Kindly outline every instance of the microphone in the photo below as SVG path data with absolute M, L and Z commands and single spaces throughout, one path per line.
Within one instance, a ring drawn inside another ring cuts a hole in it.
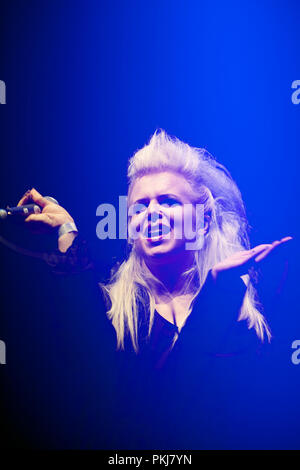
M 4 220 L 5 219 L 9 216 L 21 216 L 26 217 L 30 215 L 31 214 L 37 214 L 41 213 L 41 209 L 38 205 L 33 203 L 34 204 L 30 204 L 14 207 L 9 207 L 9 206 L 5 209 L 0 209 L 0 220 Z M 53 203 L 58 204 L 58 201 L 53 198 L 54 197 L 47 196 L 43 198 Z

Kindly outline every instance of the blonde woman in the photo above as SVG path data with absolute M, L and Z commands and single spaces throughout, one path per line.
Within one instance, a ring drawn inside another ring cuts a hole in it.
M 105 297 L 107 319 L 113 326 L 115 333 L 115 348 L 123 354 L 122 367 L 128 381 L 125 402 L 132 420 L 135 413 L 135 435 L 140 435 L 137 415 L 145 408 L 145 402 L 153 401 L 153 375 L 149 385 L 149 370 L 172 371 L 173 376 L 188 370 L 187 363 L 193 363 L 193 370 L 189 378 L 185 377 L 181 383 L 191 379 L 191 375 L 202 374 L 206 382 L 209 375 L 205 372 L 208 366 L 202 358 L 233 356 L 238 353 L 256 337 L 257 343 L 271 340 L 271 331 L 261 309 L 253 283 L 249 275 L 254 268 L 292 238 L 288 237 L 251 248 L 248 237 L 248 226 L 243 202 L 239 189 L 227 170 L 212 157 L 207 151 L 193 147 L 167 135 L 164 131 L 156 131 L 146 146 L 136 152 L 130 160 L 128 170 L 128 219 L 130 252 L 127 258 L 113 270 L 109 282 L 100 285 Z M 82 243 L 71 215 L 60 206 L 44 198 L 33 188 L 19 202 L 19 206 L 33 201 L 41 207 L 41 213 L 31 215 L 25 220 L 28 225 L 38 228 L 59 229 L 57 265 L 67 270 L 83 266 Z M 133 409 L 131 404 L 142 394 L 144 398 L 142 406 Z M 141 370 L 145 371 L 139 384 L 135 382 Z M 147 417 L 155 415 L 153 405 L 149 409 Z M 202 208 L 202 218 L 197 218 L 197 207 Z M 131 360 L 136 365 L 125 368 Z M 191 230 L 185 230 L 188 224 Z

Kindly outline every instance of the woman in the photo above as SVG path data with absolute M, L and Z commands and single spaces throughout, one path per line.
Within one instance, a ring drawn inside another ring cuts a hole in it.
M 242 351 L 245 345 L 253 344 L 253 331 L 258 340 L 271 339 L 271 332 L 260 309 L 255 289 L 249 275 L 252 269 L 292 237 L 287 237 L 269 244 L 263 244 L 250 249 L 247 220 L 241 194 L 227 170 L 202 149 L 195 149 L 162 131 L 155 133 L 148 144 L 132 157 L 129 164 L 128 212 L 130 253 L 126 260 L 114 270 L 109 282 L 101 285 L 107 301 L 107 316 L 115 329 L 117 350 L 124 351 L 122 362 L 123 375 L 119 382 L 124 384 L 127 376 L 127 388 L 122 397 L 123 403 L 131 404 L 125 422 L 136 416 L 130 435 L 139 436 L 140 413 L 145 413 L 145 401 L 150 402 L 145 420 L 155 419 L 144 434 L 151 442 L 153 429 L 162 429 L 160 415 L 162 395 L 169 402 L 167 416 L 173 415 L 178 398 L 184 396 L 185 388 L 182 384 L 189 384 L 186 402 L 192 401 L 194 407 L 186 408 L 178 421 L 183 429 L 188 429 L 195 410 L 203 417 L 215 383 L 210 374 L 212 357 L 231 356 Z M 42 208 L 41 214 L 30 215 L 26 220 L 27 224 L 38 230 L 42 227 L 50 230 L 59 229 L 58 247 L 61 254 L 58 264 L 67 267 L 69 250 L 72 250 L 72 266 L 82 243 L 77 234 L 73 218 L 60 206 L 44 198 L 33 188 L 19 202 L 19 206 L 33 201 Z M 212 414 L 206 414 L 206 432 L 187 442 L 187 448 L 211 446 L 219 424 L 212 425 Z M 194 381 L 194 377 L 204 377 L 206 382 L 211 384 L 205 392 L 202 387 L 201 411 L 195 404 L 195 396 L 198 396 L 199 384 Z M 168 435 L 165 447 L 175 448 L 170 422 L 161 434 Z M 159 386 L 152 376 L 149 383 L 149 370 L 167 371 L 159 376 Z M 197 207 L 203 207 L 203 220 L 197 220 Z M 158 402 L 153 399 L 158 385 L 162 391 Z M 176 397 L 171 404 L 169 398 L 176 388 Z M 222 311 L 215 299 L 222 296 Z M 175 384 L 173 380 L 176 375 L 182 378 Z M 211 436 L 203 441 L 203 434 Z M 193 230 L 185 230 L 187 224 Z M 136 391 L 132 400 L 132 388 Z M 194 364 L 190 370 L 187 364 Z M 82 256 L 77 258 L 80 265 Z
M 254 289 L 247 275 L 250 266 L 260 262 L 278 246 L 288 241 L 292 237 L 286 237 L 271 244 L 262 244 L 250 250 L 247 221 L 244 206 L 239 190 L 225 168 L 214 160 L 205 150 L 192 148 L 176 139 L 172 139 L 163 131 L 154 134 L 148 145 L 136 153 L 130 161 L 128 173 L 129 181 L 128 202 L 131 207 L 138 203 L 145 203 L 144 208 L 130 217 L 129 224 L 137 226 L 140 236 L 132 242 L 132 250 L 128 258 L 119 268 L 105 288 L 112 304 L 108 314 L 115 328 L 118 339 L 118 347 L 123 348 L 125 331 L 128 330 L 134 349 L 138 351 L 137 313 L 136 308 L 139 286 L 145 287 L 150 301 L 149 328 L 150 333 L 155 307 L 157 312 L 169 321 L 182 328 L 189 313 L 191 305 L 203 286 L 210 270 L 215 280 L 223 271 L 234 269 L 238 275 L 245 275 L 244 282 L 248 286 L 239 318 L 247 321 L 250 328 L 254 328 L 259 338 L 270 337 L 270 332 L 265 320 L 257 308 Z M 191 216 L 195 218 L 195 204 L 204 204 L 205 226 L 198 231 L 204 233 L 205 245 L 198 250 L 187 250 L 184 230 L 181 238 L 176 238 L 175 228 L 176 211 L 182 214 L 183 206 L 190 204 L 194 205 L 194 212 Z M 44 199 L 36 190 L 32 189 L 23 196 L 18 205 L 22 205 L 31 201 L 41 205 L 42 213 L 28 216 L 26 222 L 34 227 L 43 225 L 52 229 L 74 221 L 63 208 Z M 65 253 L 77 235 L 70 227 L 70 231 L 60 236 L 58 240 L 59 250 Z M 168 232 L 159 236 L 143 235 L 151 220 L 150 231 L 166 223 Z

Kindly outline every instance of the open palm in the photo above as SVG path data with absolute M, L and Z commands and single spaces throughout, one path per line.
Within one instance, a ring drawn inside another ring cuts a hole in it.
M 215 279 L 219 276 L 220 273 L 230 270 L 235 270 L 240 275 L 247 274 L 249 269 L 257 263 L 261 262 L 265 259 L 270 256 L 270 254 L 280 246 L 293 239 L 289 236 L 281 239 L 282 240 L 277 240 L 270 244 L 261 244 L 249 250 L 238 251 L 229 257 L 222 261 L 216 264 L 212 269 L 212 274 Z

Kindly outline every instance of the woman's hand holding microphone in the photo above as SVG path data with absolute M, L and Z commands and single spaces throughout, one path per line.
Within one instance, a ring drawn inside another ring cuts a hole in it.
M 37 214 L 32 214 L 25 218 L 25 222 L 34 233 L 50 233 L 57 229 L 58 235 L 58 249 L 62 252 L 66 252 L 67 250 L 72 244 L 78 232 L 73 219 L 69 213 L 60 205 L 42 196 L 38 191 L 33 188 L 33 189 L 27 191 L 18 203 L 18 206 L 33 203 L 37 204 L 40 208 L 41 212 Z

